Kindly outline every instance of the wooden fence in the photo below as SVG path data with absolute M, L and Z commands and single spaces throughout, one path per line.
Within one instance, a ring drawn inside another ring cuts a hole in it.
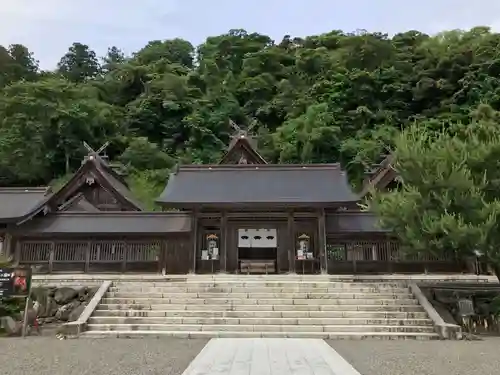
M 106 239 L 78 240 L 74 239 L 58 240 L 21 240 L 17 242 L 16 257 L 21 265 L 32 265 L 35 272 L 41 273 L 64 272 L 161 272 L 163 267 L 167 273 L 179 273 L 184 274 L 192 271 L 193 264 L 192 247 L 188 237 L 168 239 Z M 327 238 L 327 270 L 329 274 L 420 273 L 428 272 L 453 273 L 464 271 L 464 265 L 452 256 L 444 257 L 434 257 L 427 255 L 407 255 L 401 250 L 398 242 L 390 239 L 358 240 Z M 220 269 L 218 262 L 209 263 L 197 261 L 197 273 L 217 273 Z M 301 273 L 319 273 L 319 265 L 309 264 L 305 265 L 296 264 L 296 272 Z
M 17 257 L 19 263 L 33 266 L 34 270 L 40 273 L 65 272 L 158 272 L 162 246 L 162 240 L 146 240 L 73 240 L 61 241 L 25 240 L 18 243 Z
M 354 240 L 343 240 L 327 239 L 327 268 L 329 274 L 363 274 L 406 273 L 423 273 L 427 272 L 444 273 L 455 273 L 464 271 L 464 265 L 460 262 L 451 254 L 449 256 L 435 257 L 428 254 L 405 254 L 400 247 L 398 241 L 389 239 L 369 240 L 364 241 Z

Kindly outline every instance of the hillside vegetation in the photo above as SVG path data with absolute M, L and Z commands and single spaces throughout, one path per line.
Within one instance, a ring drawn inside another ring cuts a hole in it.
M 348 171 L 354 185 L 359 186 L 365 166 L 377 161 L 394 143 L 396 133 L 412 124 L 431 130 L 447 128 L 451 124 L 467 127 L 480 105 L 496 110 L 500 109 L 500 35 L 482 26 L 466 31 L 448 31 L 433 37 L 414 30 L 390 37 L 380 33 L 330 31 L 322 35 L 303 37 L 286 36 L 276 42 L 266 35 L 237 30 L 209 38 L 196 48 L 188 41 L 180 39 L 152 41 L 130 56 L 124 56 L 119 47 L 111 46 L 106 56 L 99 58 L 88 45 L 74 43 L 60 61 L 55 71 L 40 71 L 36 58 L 24 45 L 11 45 L 0 50 L 0 186 L 43 185 L 62 178 L 79 166 L 85 151 L 82 140 L 97 148 L 106 141 L 112 142 L 107 151 L 113 161 L 119 161 L 128 172 L 132 188 L 145 201 L 151 200 L 165 184 L 168 172 L 176 163 L 207 163 L 217 161 L 227 145 L 232 132 L 228 118 L 245 127 L 253 124 L 260 134 L 260 151 L 269 161 L 285 163 L 341 162 Z

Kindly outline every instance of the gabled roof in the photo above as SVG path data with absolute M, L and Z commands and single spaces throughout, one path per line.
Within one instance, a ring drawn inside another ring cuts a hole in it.
M 231 142 L 227 151 L 218 164 L 267 164 L 266 160 L 256 151 L 255 147 L 252 143 L 253 139 L 251 139 L 247 136 L 243 134 L 240 135 L 235 137 L 234 136 Z
M 227 165 L 181 166 L 176 172 L 172 174 L 166 188 L 156 202 L 166 206 L 181 208 L 188 208 L 198 206 L 249 205 L 282 206 L 280 205 L 308 206 L 355 202 L 359 200 L 358 196 L 352 192 L 345 173 L 338 164 L 284 165 L 267 165 Z
M 397 176 L 396 171 L 392 167 L 392 163 L 394 159 L 393 155 L 388 155 L 383 159 L 381 163 L 374 168 L 370 173 L 369 178 L 364 185 L 362 191 L 360 195 L 363 197 L 369 193 L 372 188 L 378 190 L 382 190 L 388 186 Z
M 20 220 L 29 215 L 31 211 L 47 200 L 50 196 L 51 192 L 50 188 L 46 187 L 42 187 L 38 188 L 34 187 L 23 187 L 21 188 L 0 188 L 0 222 L 14 222 Z
M 142 211 L 142 207 L 135 198 L 119 175 L 115 173 L 99 155 L 95 154 L 90 154 L 84 161 L 81 166 L 67 183 L 54 194 L 47 195 L 32 206 L 26 214 L 18 220 L 16 220 L 17 224 L 22 224 L 42 212 L 65 210 L 79 199 L 79 190 L 86 181 L 89 176 L 94 177 L 103 188 L 111 192 L 116 198 L 127 206 L 132 211 Z M 87 203 L 81 202 L 87 209 L 87 211 L 92 211 L 91 205 L 87 200 Z
M 96 178 L 103 188 L 109 191 L 120 201 L 129 207 L 133 211 L 141 211 L 142 207 L 133 195 L 119 175 L 114 172 L 103 159 L 96 154 L 90 154 L 68 182 L 58 191 L 52 196 L 47 204 L 52 207 L 63 204 L 73 197 L 85 182 L 88 175 Z
M 59 211 L 64 212 L 68 211 L 89 212 L 99 212 L 100 210 L 89 202 L 82 193 L 79 193 L 59 207 Z

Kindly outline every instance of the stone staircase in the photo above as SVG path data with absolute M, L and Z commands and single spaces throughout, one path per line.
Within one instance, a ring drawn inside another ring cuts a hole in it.
M 82 335 L 90 337 L 125 337 L 168 336 L 198 338 L 227 337 L 278 337 L 347 339 L 351 338 L 424 339 L 438 339 L 431 321 L 407 288 L 396 282 L 330 282 L 328 278 L 320 276 L 307 278 L 290 277 L 218 276 L 209 277 L 196 276 L 177 281 L 115 282 L 101 301 L 88 322 L 87 331 Z

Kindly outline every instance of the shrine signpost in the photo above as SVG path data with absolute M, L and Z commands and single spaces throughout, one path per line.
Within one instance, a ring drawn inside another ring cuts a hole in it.
M 25 337 L 27 324 L 27 319 L 29 302 L 31 290 L 32 278 L 32 273 L 31 268 L 0 268 L 0 298 L 25 298 L 25 306 L 23 320 L 22 336 Z

